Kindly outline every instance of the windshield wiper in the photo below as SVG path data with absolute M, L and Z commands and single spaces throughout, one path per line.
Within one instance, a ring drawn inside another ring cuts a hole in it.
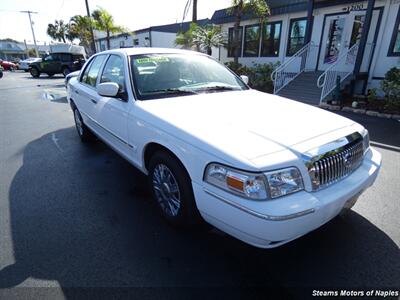
M 143 93 L 147 94 L 158 93 L 178 94 L 196 94 L 198 93 L 192 90 L 177 88 L 167 88 L 169 89 L 164 89 L 154 90 L 144 91 Z
M 216 85 L 217 86 L 212 86 L 196 89 L 199 91 L 225 91 L 240 90 L 240 88 L 228 86 Z

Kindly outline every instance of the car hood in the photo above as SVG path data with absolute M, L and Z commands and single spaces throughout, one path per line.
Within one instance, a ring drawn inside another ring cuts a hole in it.
M 212 93 L 137 102 L 147 115 L 143 119 L 151 120 L 153 126 L 157 126 L 170 133 L 179 133 L 178 138 L 182 135 L 190 135 L 184 139 L 195 145 L 207 143 L 207 146 L 233 156 L 239 156 L 248 160 L 264 155 L 282 150 L 337 130 L 351 126 L 355 123 L 348 119 L 315 107 L 281 97 L 252 90 Z

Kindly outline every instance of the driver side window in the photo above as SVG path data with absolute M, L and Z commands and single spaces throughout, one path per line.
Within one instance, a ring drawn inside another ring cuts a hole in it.
M 104 55 L 99 55 L 94 58 L 86 68 L 82 76 L 81 81 L 81 82 L 91 86 L 94 87 L 96 86 L 96 83 L 99 72 L 102 65 L 106 56 Z
M 53 55 L 49 55 L 45 57 L 44 60 L 45 61 L 50 61 L 54 60 L 52 56 Z
M 117 83 L 119 86 L 120 92 L 125 92 L 126 90 L 125 84 L 124 67 L 123 61 L 121 57 L 116 55 L 110 55 L 109 59 L 107 61 L 102 74 L 100 81 L 100 83 L 111 82 Z

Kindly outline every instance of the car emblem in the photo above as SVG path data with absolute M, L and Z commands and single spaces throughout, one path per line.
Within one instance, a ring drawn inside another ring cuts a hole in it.
M 344 165 L 346 168 L 350 168 L 352 164 L 352 157 L 351 153 L 348 153 L 343 157 L 344 161 Z

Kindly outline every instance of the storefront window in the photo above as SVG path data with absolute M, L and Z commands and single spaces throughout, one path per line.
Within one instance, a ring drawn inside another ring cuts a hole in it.
M 260 25 L 250 25 L 245 27 L 245 39 L 243 56 L 248 57 L 254 57 L 259 56 L 260 31 Z
M 281 27 L 281 22 L 276 22 L 274 23 L 266 23 L 263 30 L 262 35 L 262 43 L 261 56 L 278 56 L 279 54 L 280 41 Z
M 306 19 L 293 19 L 290 23 L 290 27 L 288 44 L 288 48 L 287 52 L 288 56 L 290 56 L 294 54 L 298 51 L 304 46 L 305 42 L 305 35 L 306 31 L 307 21 Z
M 228 37 L 228 57 L 234 57 L 235 46 L 234 43 L 234 28 L 229 28 Z M 242 41 L 243 29 L 241 26 L 239 29 L 239 42 L 237 46 L 239 48 L 238 53 L 239 51 L 239 57 L 241 56 L 242 50 Z
M 395 24 L 391 42 L 389 50 L 389 56 L 400 56 L 400 8 L 399 10 Z

